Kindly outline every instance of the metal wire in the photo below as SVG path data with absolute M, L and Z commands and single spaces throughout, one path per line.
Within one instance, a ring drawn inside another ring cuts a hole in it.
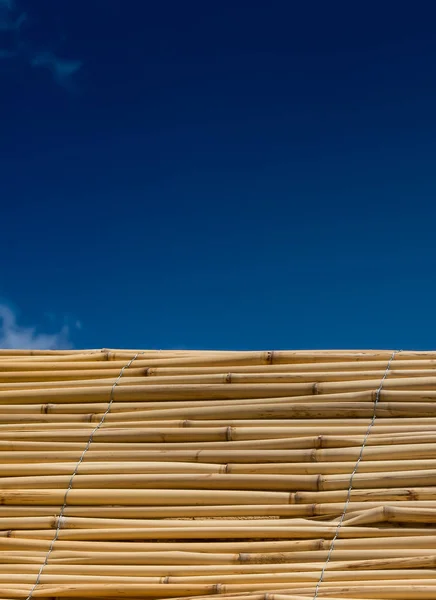
M 114 391 L 124 373 L 125 369 L 129 368 L 140 353 L 137 353 L 121 370 L 119 375 L 112 386 L 108 406 L 100 421 L 93 430 L 71 476 L 67 489 L 64 496 L 64 501 L 58 516 L 55 534 L 50 544 L 46 557 L 39 570 L 36 580 L 27 597 L 26 600 L 31 600 L 34 592 L 40 581 L 42 574 L 57 541 L 62 524 L 64 520 L 63 516 L 67 505 L 68 494 L 72 488 L 74 478 L 77 473 L 80 466 L 93 441 L 94 435 L 102 426 L 108 413 L 110 412 L 114 399 Z M 363 453 L 369 436 L 377 417 L 376 411 L 382 389 L 390 369 L 393 360 L 398 351 L 394 351 L 388 362 L 387 367 L 380 384 L 376 392 L 372 418 L 365 434 L 358 458 L 350 477 L 350 484 L 348 489 L 343 511 L 337 526 L 334 536 L 330 545 L 329 551 L 314 592 L 313 600 L 317 600 L 320 588 L 324 578 L 325 572 L 329 563 L 347 511 L 350 501 L 354 478 L 363 457 Z
M 314 592 L 313 600 L 317 600 L 319 592 L 319 590 L 324 578 L 325 572 L 329 563 L 346 514 L 351 497 L 354 477 L 358 469 L 360 463 L 362 459 L 364 450 L 369 436 L 377 417 L 376 412 L 377 406 L 380 399 L 380 395 L 385 381 L 395 356 L 399 351 L 395 350 L 390 358 L 388 362 L 387 367 L 380 384 L 376 391 L 375 400 L 373 406 L 373 415 L 364 437 L 358 458 L 350 477 L 350 482 L 345 503 L 344 508 L 336 529 L 335 534 L 330 545 L 329 551 Z
M 27 597 L 26 600 L 31 600 L 34 592 L 40 581 L 44 569 L 48 563 L 49 558 L 54 548 L 54 546 L 59 536 L 60 530 L 64 521 L 64 514 L 67 504 L 68 495 L 73 485 L 73 481 L 83 460 L 91 445 L 95 434 L 102 426 L 108 413 L 110 412 L 114 399 L 114 391 L 124 373 L 125 369 L 129 368 L 140 353 L 137 353 L 121 370 L 111 389 L 108 406 L 101 419 L 94 429 L 92 431 L 85 447 L 80 457 L 70 478 L 69 483 L 64 496 L 64 501 L 58 516 L 55 534 L 50 544 L 46 557 L 39 570 L 36 580 Z

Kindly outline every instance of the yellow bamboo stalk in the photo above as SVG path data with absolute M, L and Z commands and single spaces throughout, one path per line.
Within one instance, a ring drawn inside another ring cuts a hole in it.
M 436 352 L 346 351 L 270 351 L 254 352 L 103 350 L 73 352 L 0 351 L 0 598 L 26 598 L 41 573 L 32 597 L 129 599 L 170 597 L 200 600 L 216 593 L 229 600 L 312 600 L 319 583 L 318 598 L 374 599 L 436 599 Z

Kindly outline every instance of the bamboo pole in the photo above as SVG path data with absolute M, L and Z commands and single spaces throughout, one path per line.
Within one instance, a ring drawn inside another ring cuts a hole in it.
M 82 351 L 0 351 L 0 598 L 78 598 L 180 598 L 200 600 L 216 593 L 230 600 L 312 600 L 318 585 L 318 597 L 354 600 L 436 598 L 436 352 L 344 351 L 264 351 L 260 352 L 103 350 Z

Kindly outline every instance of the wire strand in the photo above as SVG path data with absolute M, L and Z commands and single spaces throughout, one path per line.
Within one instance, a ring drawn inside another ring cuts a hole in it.
M 114 400 L 114 392 L 125 370 L 131 366 L 131 365 L 140 353 L 137 353 L 121 370 L 111 389 L 110 396 L 107 408 L 96 427 L 92 431 L 85 447 L 80 457 L 70 478 L 69 483 L 64 496 L 64 501 L 59 513 L 55 534 L 51 542 L 47 553 L 45 559 L 40 568 L 35 582 L 28 595 L 26 600 L 31 600 L 34 592 L 40 581 L 44 569 L 47 565 L 55 544 L 59 536 L 60 530 L 64 521 L 64 512 L 66 508 L 69 493 L 72 488 L 74 479 L 82 462 L 92 443 L 95 434 L 103 425 L 106 417 L 110 411 Z
M 400 351 L 394 350 L 389 360 L 386 369 L 379 386 L 376 391 L 375 400 L 373 406 L 373 415 L 364 437 L 358 458 L 350 477 L 350 482 L 343 511 L 337 526 L 334 537 L 332 539 L 325 563 L 322 570 L 314 592 L 313 600 L 317 600 L 320 588 L 321 585 L 324 579 L 325 572 L 329 563 L 346 514 L 351 497 L 354 477 L 357 471 L 363 457 L 363 453 L 369 436 L 377 417 L 376 412 L 378 403 L 380 399 L 380 395 L 384 384 L 395 356 Z

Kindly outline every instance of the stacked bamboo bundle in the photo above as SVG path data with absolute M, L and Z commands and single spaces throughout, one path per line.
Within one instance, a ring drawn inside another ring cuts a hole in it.
M 4 351 L 0 351 L 0 598 L 126 599 L 205 598 L 213 594 L 230 600 L 384 599 L 436 600 L 436 352 L 346 351 L 214 352 L 196 351 Z

